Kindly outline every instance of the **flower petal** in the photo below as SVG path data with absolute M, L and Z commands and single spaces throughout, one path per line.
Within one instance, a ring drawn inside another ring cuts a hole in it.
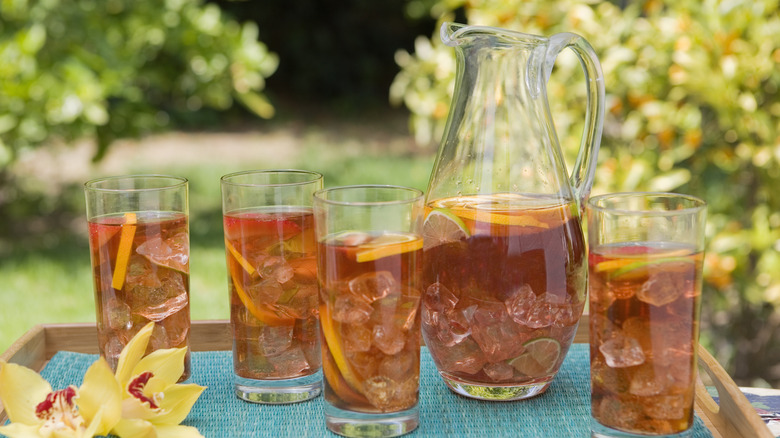
M 146 371 L 150 371 L 156 379 L 160 379 L 169 384 L 175 384 L 184 372 L 184 360 L 187 348 L 174 348 L 172 349 L 162 349 L 154 351 L 139 361 L 130 375 L 137 376 Z
M 151 408 L 147 403 L 142 402 L 138 399 L 134 397 L 130 397 L 122 400 L 122 417 L 128 419 L 134 419 L 149 420 L 158 415 L 159 411 Z
M 195 427 L 187 426 L 177 426 L 164 425 L 160 426 L 157 426 L 157 433 L 158 438 L 204 438 Z
M 35 414 L 37 405 L 45 400 L 47 395 L 52 391 L 51 386 L 39 375 L 31 369 L 12 363 L 0 362 L 0 399 L 11 422 L 32 425 L 43 423 Z
M 157 438 L 157 433 L 155 427 L 150 423 L 148 421 L 136 419 L 124 419 L 123 417 L 111 431 L 112 434 L 123 438 Z
M 128 343 L 124 348 L 120 355 L 116 372 L 116 379 L 124 389 L 131 378 L 133 369 L 143 356 L 145 352 L 154 327 L 154 323 L 150 322 L 139 331 Z
M 31 425 L 19 423 L 13 423 L 6 426 L 0 427 L 0 434 L 9 438 L 40 438 L 41 436 L 39 433 L 40 425 Z
M 107 434 L 120 419 L 122 414 L 121 405 L 122 396 L 121 389 L 105 359 L 101 357 L 91 365 L 85 374 L 83 383 L 79 390 L 79 397 L 77 401 L 80 413 L 91 426 L 93 419 L 97 420 L 96 414 L 102 410 L 101 418 L 94 434 L 101 435 Z
M 167 388 L 164 392 L 164 396 L 160 401 L 160 406 L 163 413 L 150 420 L 157 425 L 176 425 L 182 422 L 187 416 L 200 395 L 206 388 L 195 384 L 177 384 Z

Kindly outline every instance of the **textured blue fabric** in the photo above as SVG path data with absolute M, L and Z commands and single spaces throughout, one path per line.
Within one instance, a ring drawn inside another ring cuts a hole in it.
M 559 373 L 546 393 L 528 400 L 512 402 L 484 402 L 458 396 L 449 391 L 439 376 L 427 349 L 422 349 L 420 408 L 420 426 L 408 436 L 558 438 L 590 436 L 589 355 L 587 344 L 575 344 L 571 348 Z M 234 396 L 232 384 L 232 353 L 224 351 L 192 353 L 192 382 L 208 387 L 194 407 L 184 424 L 197 427 L 206 438 L 271 436 L 276 437 L 314 437 L 333 436 L 325 427 L 322 398 L 300 403 L 285 405 L 261 405 L 244 402 Z M 80 385 L 85 371 L 97 356 L 60 351 L 41 373 L 57 390 L 70 384 Z M 710 438 L 711 434 L 697 416 L 693 434 L 694 438 Z

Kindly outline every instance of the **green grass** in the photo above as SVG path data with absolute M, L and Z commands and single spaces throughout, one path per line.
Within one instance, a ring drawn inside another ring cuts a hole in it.
M 432 154 L 421 156 L 366 151 L 354 144 L 343 145 L 318 136 L 305 139 L 303 152 L 293 161 L 266 161 L 262 163 L 247 163 L 243 169 L 217 163 L 208 163 L 189 167 L 159 166 L 152 162 L 146 167 L 135 165 L 122 173 L 159 172 L 185 176 L 190 180 L 191 280 L 191 311 L 193 319 L 228 319 L 228 297 L 222 229 L 219 178 L 223 174 L 244 169 L 281 167 L 310 169 L 324 173 L 326 186 L 375 183 L 404 185 L 425 189 L 433 161 Z M 56 214 L 72 217 L 70 221 L 43 221 L 57 225 L 45 227 L 25 226 L 25 231 L 0 241 L 0 351 L 4 351 L 17 339 L 38 323 L 95 322 L 95 309 L 81 185 L 73 185 L 58 197 L 70 206 Z

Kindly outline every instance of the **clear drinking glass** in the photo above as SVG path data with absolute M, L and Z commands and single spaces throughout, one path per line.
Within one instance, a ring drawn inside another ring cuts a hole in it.
M 418 425 L 418 407 L 420 348 L 420 277 L 423 242 L 421 235 L 423 195 L 419 190 L 395 186 L 350 186 L 323 190 L 315 193 L 314 208 L 318 246 L 318 260 L 320 292 L 320 312 L 326 424 L 331 431 L 344 436 L 389 437 L 413 431 Z
M 260 170 L 234 173 L 222 177 L 221 181 L 225 243 L 229 284 L 235 390 L 236 395 L 243 400 L 260 403 L 288 403 L 308 400 L 321 394 L 322 381 L 318 326 L 318 299 L 316 245 L 312 207 L 312 194 L 322 188 L 322 175 L 315 172 L 296 170 Z
M 156 323 L 146 353 L 157 349 L 188 347 L 190 323 L 189 288 L 188 182 L 185 178 L 161 175 L 132 175 L 95 179 L 85 183 L 86 207 L 97 314 L 97 323 L 100 352 L 115 370 L 121 352 L 128 341 L 151 320 Z M 190 355 L 188 349 L 182 381 L 190 375 Z
M 592 396 L 592 432 L 594 437 L 689 436 L 693 422 L 694 391 L 705 235 L 706 203 L 696 197 L 670 193 L 621 193 L 592 197 L 588 203 L 590 318 L 590 349 Z

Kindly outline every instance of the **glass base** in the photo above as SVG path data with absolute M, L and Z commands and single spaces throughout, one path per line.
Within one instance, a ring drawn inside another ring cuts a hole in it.
M 375 414 L 363 413 L 344 410 L 333 406 L 326 402 L 324 408 L 327 428 L 332 432 L 345 437 L 368 437 L 385 438 L 399 436 L 411 432 L 417 428 L 419 423 L 419 405 L 407 410 L 393 413 Z
M 502 384 L 490 385 L 482 383 L 478 383 L 468 382 L 455 377 L 444 372 L 439 372 L 449 389 L 458 394 L 467 397 L 481 400 L 492 401 L 510 401 L 526 399 L 536 396 L 545 392 L 552 382 L 553 376 L 542 379 L 536 379 L 530 382 L 521 384 Z
M 322 372 L 319 371 L 313 374 L 299 378 L 280 380 L 259 380 L 243 378 L 234 374 L 234 383 L 235 393 L 238 398 L 252 403 L 273 404 L 283 404 L 300 402 L 312 399 L 320 395 L 322 391 Z
M 692 427 L 685 431 L 674 434 L 655 434 L 649 433 L 645 434 L 626 432 L 611 428 L 603 425 L 591 416 L 591 438 L 645 438 L 649 437 L 664 438 L 688 438 L 693 436 L 693 427 Z

